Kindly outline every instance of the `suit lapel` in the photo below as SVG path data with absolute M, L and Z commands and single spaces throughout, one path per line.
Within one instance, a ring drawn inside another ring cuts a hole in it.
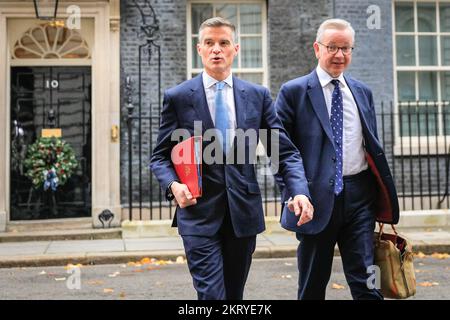
M 310 78 L 308 84 L 308 94 L 314 110 L 320 121 L 325 132 L 334 146 L 334 141 L 330 123 L 329 116 L 325 100 L 324 98 L 322 86 L 321 86 L 315 70 L 310 74 Z
M 207 102 L 202 78 L 202 74 L 200 74 L 192 80 L 193 85 L 191 88 L 190 97 L 190 101 L 192 106 L 195 110 L 200 120 L 201 118 L 203 130 L 208 130 L 206 129 L 214 128 L 214 124 L 211 117 Z
M 243 82 L 242 82 L 237 78 L 233 76 L 233 89 L 235 104 L 236 124 L 237 128 L 244 128 L 245 126 L 245 118 L 247 103 L 247 94 L 245 90 L 245 86 Z

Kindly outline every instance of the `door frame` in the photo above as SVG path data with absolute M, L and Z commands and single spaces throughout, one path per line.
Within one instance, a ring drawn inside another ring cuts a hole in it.
M 112 141 L 111 136 L 112 126 L 120 126 L 120 34 L 119 30 L 120 16 L 120 0 L 98 1 L 61 2 L 58 17 L 66 18 L 65 8 L 74 3 L 81 8 L 82 18 L 89 18 L 94 19 L 94 39 L 91 48 L 91 75 L 92 79 L 91 106 L 92 126 L 91 149 L 92 209 L 92 226 L 99 228 L 104 226 L 98 215 L 107 210 L 113 213 L 113 219 L 106 225 L 112 227 L 120 226 L 121 220 L 120 187 L 120 140 Z M 10 82 L 11 60 L 7 26 L 7 20 L 13 18 L 35 18 L 33 2 L 6 2 L 0 1 L 0 30 L 7 30 L 0 33 L 0 79 L 0 98 L 0 232 L 5 231 L 10 220 L 10 117 Z M 49 65 L 48 61 L 43 63 L 38 61 L 32 65 Z

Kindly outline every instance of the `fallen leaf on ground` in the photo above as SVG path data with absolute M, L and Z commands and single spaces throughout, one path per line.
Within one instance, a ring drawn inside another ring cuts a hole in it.
M 425 281 L 427 282 L 421 282 L 416 285 L 423 287 L 428 287 L 437 286 L 440 284 L 437 282 L 431 282 Z
M 75 265 L 70 263 L 68 264 L 63 268 L 67 270 L 74 268 L 81 268 L 83 265 L 79 263 L 80 264 L 78 264 Z
M 128 261 L 127 266 L 136 266 L 136 263 L 134 262 L 129 262 Z
M 422 263 L 418 263 L 419 266 L 424 266 L 426 264 Z
M 63 277 L 59 278 L 55 278 L 55 281 L 65 281 L 66 279 L 66 277 Z
M 430 256 L 436 259 L 446 259 L 450 257 L 450 255 L 446 253 L 434 253 Z
M 285 262 L 284 264 L 287 266 L 291 266 L 294 264 Z
M 133 270 L 133 272 L 138 273 L 143 272 L 143 270 L 141 269 L 135 269 L 137 270 Z
M 98 280 L 91 280 L 87 282 L 87 284 L 92 285 L 101 285 L 105 282 L 104 281 Z
M 426 257 L 426 255 L 422 252 L 417 252 L 419 253 L 415 253 L 414 256 L 415 257 L 421 259 Z
M 38 274 L 41 275 L 46 275 L 47 274 L 46 271 L 42 271 Z
M 335 283 L 332 284 L 332 289 L 340 290 L 345 289 L 345 286 Z
M 123 292 L 122 291 L 119 295 L 120 298 L 125 298 L 126 296 L 127 295 Z
M 151 262 L 150 258 L 146 257 L 146 258 L 141 259 L 140 263 L 143 264 L 150 264 Z
M 282 278 L 286 278 L 289 279 L 293 277 L 290 275 L 282 275 Z
M 114 291 L 115 290 L 110 288 L 107 288 L 103 289 L 103 292 L 106 293 L 113 293 Z
M 182 264 L 186 262 L 186 261 L 183 256 L 178 256 L 176 259 L 176 263 L 178 264 Z

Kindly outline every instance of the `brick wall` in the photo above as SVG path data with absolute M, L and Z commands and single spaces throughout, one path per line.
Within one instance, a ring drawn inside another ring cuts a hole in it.
M 322 21 L 332 16 L 333 10 L 333 0 L 306 0 L 302 1 L 294 0 L 269 0 L 268 10 L 269 64 L 270 91 L 275 98 L 279 89 L 282 84 L 289 80 L 311 72 L 317 64 L 312 45 L 315 40 L 317 29 Z
M 348 71 L 350 75 L 366 83 L 373 90 L 377 112 L 381 113 L 381 102 L 385 102 L 385 109 L 389 111 L 388 104 L 394 99 L 393 80 L 392 41 L 392 16 L 390 0 L 268 0 L 268 33 L 269 87 L 274 98 L 282 84 L 291 79 L 308 73 L 317 65 L 312 46 L 315 39 L 317 29 L 322 21 L 333 16 L 348 20 L 356 31 L 355 49 L 351 66 Z M 142 67 L 142 99 L 141 104 L 143 116 L 152 120 L 143 119 L 141 123 L 142 139 L 139 143 L 138 125 L 137 121 L 133 121 L 133 159 L 132 163 L 134 192 L 133 200 L 138 200 L 139 191 L 137 178 L 139 145 L 142 149 L 142 170 L 143 202 L 148 201 L 151 185 L 154 202 L 160 197 L 159 186 L 148 169 L 150 153 L 154 146 L 159 125 L 158 55 L 155 47 L 150 65 L 147 60 L 147 54 L 143 52 Z M 156 43 L 161 46 L 161 91 L 186 80 L 186 0 L 152 0 L 151 2 L 159 19 L 161 37 Z M 141 18 L 132 1 L 121 0 L 121 71 L 122 83 L 125 83 L 125 77 L 130 76 L 133 82 L 133 102 L 137 110 L 138 100 L 138 73 L 139 69 L 138 46 L 146 42 L 140 33 Z M 128 202 L 128 139 L 125 104 L 126 100 L 125 89 L 121 87 L 122 111 L 121 175 L 122 200 L 124 204 Z M 404 177 L 400 175 L 400 162 L 397 156 L 394 169 L 400 191 L 404 189 L 406 193 L 412 186 L 419 186 L 420 175 L 412 173 L 418 166 L 417 160 L 412 160 L 412 171 L 409 165 L 404 167 Z M 376 5 L 380 10 L 380 29 L 371 29 L 367 28 L 367 8 L 371 5 Z M 422 161 L 423 168 L 428 168 L 428 162 L 432 172 L 445 172 L 445 163 L 442 158 L 440 161 Z M 392 163 L 393 140 L 385 138 L 384 145 L 389 162 Z M 388 137 L 392 135 L 390 124 L 382 126 L 379 120 L 379 134 Z M 268 186 L 268 197 L 273 197 L 273 178 L 268 176 L 266 182 Z M 432 189 L 437 189 L 438 179 L 430 179 Z M 259 176 L 260 186 L 264 184 L 264 176 Z M 445 187 L 442 179 L 439 185 L 441 190 Z M 402 162 L 409 164 L 409 157 Z
M 133 199 L 138 200 L 138 188 L 139 150 L 140 143 L 142 149 L 142 174 L 143 201 L 148 201 L 149 185 L 153 186 L 153 199 L 157 200 L 159 196 L 159 185 L 152 176 L 148 168 L 150 153 L 154 146 L 159 125 L 159 99 L 163 98 L 159 96 L 158 61 L 158 48 L 153 47 L 151 60 L 149 65 L 148 58 L 148 50 L 142 48 L 141 79 L 141 101 L 142 115 L 153 119 L 143 119 L 141 123 L 141 144 L 139 140 L 139 128 L 137 120 L 133 121 L 133 157 L 132 166 L 134 178 L 134 192 Z M 156 41 L 161 51 L 160 61 L 161 65 L 160 90 L 162 95 L 165 89 L 180 83 L 186 79 L 186 2 L 177 0 L 159 0 L 150 1 L 159 20 L 160 32 L 160 39 Z M 128 198 L 128 145 L 129 140 L 126 119 L 126 93 L 123 85 L 127 76 L 131 76 L 133 91 L 133 102 L 136 107 L 134 115 L 138 114 L 139 97 L 138 93 L 139 57 L 139 46 L 146 43 L 144 35 L 140 28 L 142 24 L 140 13 L 132 1 L 121 0 L 121 80 L 122 86 L 121 90 L 122 112 L 123 117 L 121 129 L 121 177 L 122 201 L 127 204 Z M 145 1 L 137 1 L 143 6 Z M 149 18 L 146 23 L 154 23 Z M 147 7 L 144 12 L 150 13 Z

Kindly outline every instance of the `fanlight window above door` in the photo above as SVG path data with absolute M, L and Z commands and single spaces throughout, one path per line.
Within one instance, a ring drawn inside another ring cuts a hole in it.
M 44 24 L 45 25 L 36 26 L 28 29 L 14 45 L 12 56 L 13 59 L 90 59 L 90 51 L 87 43 L 77 31 L 64 27 L 60 27 Z

